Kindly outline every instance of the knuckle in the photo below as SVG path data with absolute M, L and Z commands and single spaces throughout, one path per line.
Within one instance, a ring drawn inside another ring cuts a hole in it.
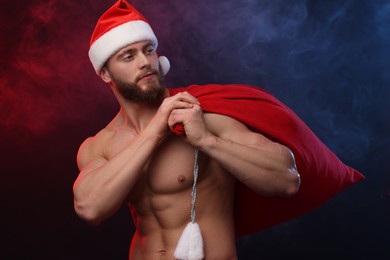
M 177 110 L 175 109 L 173 109 L 170 114 L 171 117 L 173 117 L 177 115 Z
M 165 98 L 161 104 L 160 107 L 164 107 L 166 105 L 170 102 L 170 98 Z
M 159 108 L 160 112 L 164 114 L 169 112 L 170 111 L 169 107 L 165 106 L 162 106 Z
M 197 112 L 201 112 L 202 110 L 202 108 L 198 105 L 194 105 L 194 110 Z

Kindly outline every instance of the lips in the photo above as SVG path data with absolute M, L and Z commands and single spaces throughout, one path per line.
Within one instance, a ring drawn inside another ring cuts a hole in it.
M 147 80 L 151 78 L 153 78 L 151 77 L 157 74 L 156 72 L 149 72 L 143 75 L 139 76 L 139 80 L 137 81 L 143 80 Z

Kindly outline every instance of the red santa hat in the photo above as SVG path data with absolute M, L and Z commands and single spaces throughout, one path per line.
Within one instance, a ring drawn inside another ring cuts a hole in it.
M 89 58 L 96 72 L 99 73 L 105 62 L 114 54 L 122 48 L 130 44 L 145 40 L 149 40 L 154 48 L 157 50 L 158 42 L 156 37 L 146 18 L 125 0 L 119 0 L 100 17 L 96 25 L 90 41 Z M 158 58 L 164 75 L 169 71 L 170 65 L 168 59 L 162 56 Z

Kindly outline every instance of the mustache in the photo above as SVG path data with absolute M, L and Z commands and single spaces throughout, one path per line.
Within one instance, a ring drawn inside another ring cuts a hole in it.
M 143 78 L 144 77 L 151 74 L 157 74 L 158 76 L 158 72 L 157 70 L 152 68 L 150 68 L 146 69 L 143 73 L 142 71 L 141 74 L 136 77 L 135 81 L 137 82 Z

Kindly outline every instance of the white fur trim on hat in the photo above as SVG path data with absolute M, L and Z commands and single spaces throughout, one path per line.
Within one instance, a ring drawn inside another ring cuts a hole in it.
M 130 44 L 145 40 L 150 40 L 154 48 L 157 48 L 158 44 L 157 39 L 148 23 L 141 20 L 136 20 L 125 23 L 115 27 L 98 38 L 91 46 L 88 54 L 91 62 L 96 72 L 99 73 L 105 62 L 114 54 L 119 50 L 124 47 Z

